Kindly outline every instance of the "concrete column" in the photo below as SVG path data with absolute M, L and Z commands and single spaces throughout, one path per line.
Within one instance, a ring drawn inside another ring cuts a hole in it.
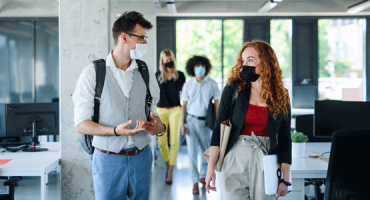
M 60 0 L 59 15 L 60 59 L 60 103 L 61 115 L 60 119 L 61 133 L 61 195 L 63 200 L 77 199 L 82 200 L 84 199 L 89 200 L 94 199 L 94 193 L 91 168 L 91 156 L 85 153 L 78 141 L 78 134 L 75 129 L 73 119 L 74 118 L 73 109 L 72 95 L 75 89 L 76 82 L 83 68 L 94 60 L 101 58 L 105 58 L 109 52 L 108 29 L 112 27 L 109 24 L 109 0 Z

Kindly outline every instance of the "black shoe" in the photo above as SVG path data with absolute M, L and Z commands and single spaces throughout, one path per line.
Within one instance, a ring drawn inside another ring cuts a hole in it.
M 168 173 L 166 173 L 166 179 L 165 177 L 166 183 L 166 184 L 171 185 L 172 183 L 172 181 L 167 181 L 168 175 Z

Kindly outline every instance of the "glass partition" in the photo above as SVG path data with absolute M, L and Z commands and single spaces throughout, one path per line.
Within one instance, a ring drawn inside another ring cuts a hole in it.
M 58 32 L 58 23 L 55 23 L 55 21 L 41 21 L 36 23 L 36 60 L 35 64 L 36 70 L 35 78 L 36 94 L 36 102 L 51 102 L 53 98 L 57 98 L 59 95 L 59 55 Z
M 25 20 L 5 19 L 0 21 L 0 103 L 23 103 L 46 102 L 51 102 L 53 98 L 58 98 L 59 94 L 59 51 L 58 28 L 58 20 L 54 19 L 48 20 Z
M 33 60 L 34 54 L 33 47 L 33 25 L 32 21 L 18 21 L 14 20 L 8 21 L 0 21 L 0 103 L 25 103 L 34 102 L 34 95 L 33 84 L 34 80 L 33 75 L 34 75 Z

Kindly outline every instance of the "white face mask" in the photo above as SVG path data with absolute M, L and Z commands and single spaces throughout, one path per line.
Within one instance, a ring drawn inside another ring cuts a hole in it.
M 131 50 L 130 48 L 130 58 L 133 59 L 141 59 L 146 53 L 148 48 L 148 44 L 140 44 L 136 43 L 136 48 L 135 50 Z

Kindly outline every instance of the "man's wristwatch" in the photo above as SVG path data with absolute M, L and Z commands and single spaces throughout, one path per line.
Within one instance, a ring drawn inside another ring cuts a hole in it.
M 280 183 L 282 183 L 286 185 L 287 186 L 291 186 L 292 184 L 291 183 L 284 180 L 285 179 L 280 179 Z
M 158 138 L 159 137 L 163 136 L 164 132 L 166 132 L 166 125 L 163 123 L 162 123 L 164 127 L 164 131 L 162 133 L 156 134 Z

